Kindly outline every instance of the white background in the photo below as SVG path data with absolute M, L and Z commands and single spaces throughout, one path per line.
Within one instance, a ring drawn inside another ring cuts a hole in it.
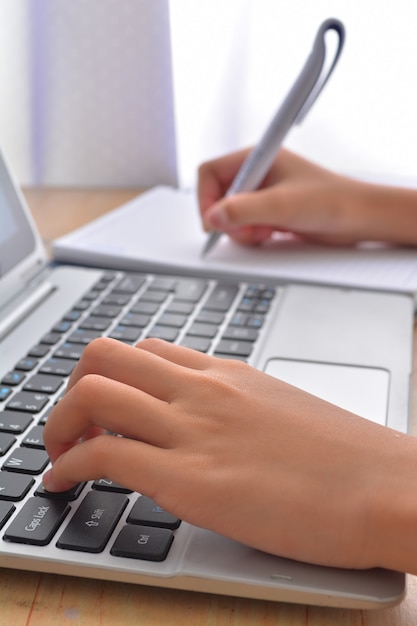
M 412 0 L 252 0 L 237 2 L 172 0 L 178 20 L 173 22 L 173 45 L 179 48 L 180 62 L 177 67 L 176 86 L 182 89 L 179 95 L 183 107 L 188 110 L 180 121 L 180 146 L 186 156 L 180 164 L 185 178 L 191 179 L 194 162 L 222 151 L 221 141 L 216 135 L 219 125 L 228 127 L 222 138 L 225 150 L 257 141 L 307 57 L 320 23 L 328 17 L 338 17 L 346 26 L 346 44 L 340 61 L 330 81 L 302 125 L 294 129 L 285 142 L 288 146 L 326 166 L 338 170 L 374 176 L 417 177 L 417 1 Z M 229 98 L 220 106 L 218 93 L 224 89 Z M 223 48 L 223 61 L 217 57 L 218 41 Z M 235 6 L 235 21 L 229 14 L 230 4 Z M 200 68 L 202 63 L 209 65 L 202 75 Z M 193 86 L 188 92 L 181 79 Z M 210 111 L 205 110 L 209 101 L 214 101 Z M 214 84 L 217 101 L 211 91 Z M 202 112 L 198 121 L 195 111 Z M 191 52 L 200 49 L 200 56 Z M 204 19 L 198 19 L 199 14 L 204 14 Z
M 257 141 L 307 57 L 320 23 L 330 15 L 343 20 L 347 31 L 346 46 L 336 71 L 306 120 L 287 137 L 286 145 L 332 169 L 379 177 L 417 177 L 417 0 L 143 0 L 0 0 L 0 143 L 10 158 L 22 183 L 129 186 L 163 183 L 193 185 L 199 161 Z

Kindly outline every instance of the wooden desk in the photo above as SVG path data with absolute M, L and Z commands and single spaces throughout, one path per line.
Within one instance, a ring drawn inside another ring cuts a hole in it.
M 408 595 L 402 604 L 391 609 L 372 611 L 341 610 L 251 600 L 122 584 L 92 580 L 2 569 L 0 573 L 0 626 L 55 626 L 63 624 L 78 626 L 285 626 L 390 626 L 417 626 L 417 578 L 408 576 Z M 36 221 L 46 242 L 132 198 L 139 190 L 78 191 L 72 190 L 27 190 L 26 195 Z M 417 368 L 415 366 L 413 430 L 417 433 Z M 417 366 L 417 350 L 415 349 L 415 363 Z

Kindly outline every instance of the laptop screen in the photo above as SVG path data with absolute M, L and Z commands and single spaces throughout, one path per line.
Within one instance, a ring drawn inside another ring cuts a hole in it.
M 7 273 L 34 250 L 35 246 L 35 240 L 31 226 L 23 209 L 21 200 L 12 181 L 2 154 L 0 153 L 0 276 L 4 276 Z

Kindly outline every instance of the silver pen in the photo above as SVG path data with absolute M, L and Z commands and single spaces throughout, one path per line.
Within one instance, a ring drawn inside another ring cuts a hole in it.
M 281 105 L 259 143 L 250 153 L 243 163 L 226 194 L 226 197 L 242 192 L 251 191 L 257 189 L 271 167 L 281 145 L 285 137 L 293 125 L 301 123 L 322 90 L 336 65 L 341 53 L 345 38 L 345 30 L 343 25 L 338 19 L 330 18 L 323 22 L 317 33 L 312 50 L 294 84 Z M 334 30 L 338 35 L 338 45 L 330 69 L 323 75 L 323 68 L 326 56 L 325 34 L 330 30 Z M 213 247 L 223 234 L 217 231 L 209 234 L 208 238 L 200 256 L 205 256 Z

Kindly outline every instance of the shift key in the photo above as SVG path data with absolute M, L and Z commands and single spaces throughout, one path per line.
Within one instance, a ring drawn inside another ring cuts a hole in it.
M 103 551 L 128 502 L 128 498 L 122 494 L 98 491 L 90 491 L 84 499 L 57 542 L 57 547 L 64 549 L 86 552 L 97 553 Z

